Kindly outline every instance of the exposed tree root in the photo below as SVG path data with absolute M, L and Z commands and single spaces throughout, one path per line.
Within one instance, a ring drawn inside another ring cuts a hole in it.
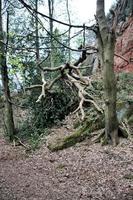
M 21 141 L 19 137 L 15 136 L 15 139 L 13 141 L 13 145 L 15 148 L 16 144 L 18 144 L 22 146 L 27 150 L 31 149 L 32 148 L 28 146 Z

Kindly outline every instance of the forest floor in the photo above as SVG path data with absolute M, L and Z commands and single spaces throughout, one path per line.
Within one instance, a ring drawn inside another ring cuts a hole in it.
M 76 144 L 75 146 L 56 152 L 50 152 L 44 142 L 39 149 L 31 153 L 27 153 L 24 147 L 20 146 L 14 146 L 6 141 L 2 134 L 0 134 L 0 200 L 114 200 L 133 200 L 133 143 L 123 138 L 117 147 L 107 146 L 102 146 L 99 144 L 89 144 L 89 140 Z M 61 128 L 55 127 L 52 134 L 69 134 L 71 131 L 71 126 L 66 123 Z

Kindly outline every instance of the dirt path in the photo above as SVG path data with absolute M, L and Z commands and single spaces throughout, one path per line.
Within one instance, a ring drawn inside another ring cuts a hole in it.
M 102 147 L 98 144 L 88 146 L 86 141 L 68 149 L 54 153 L 51 153 L 44 145 L 33 154 L 26 154 L 23 147 L 14 147 L 9 144 L 1 137 L 0 140 L 0 200 L 114 200 L 133 200 L 133 144 L 127 140 L 123 140 L 120 146 L 113 148 L 108 146 L 106 147 Z

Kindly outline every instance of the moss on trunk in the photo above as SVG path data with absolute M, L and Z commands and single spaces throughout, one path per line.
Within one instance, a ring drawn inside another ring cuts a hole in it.
M 56 151 L 61 150 L 68 147 L 72 146 L 79 142 L 81 142 L 85 139 L 87 138 L 91 138 L 92 136 L 92 132 L 96 131 L 97 130 L 102 129 L 104 126 L 104 119 L 103 121 L 104 117 L 101 115 L 100 114 L 96 121 L 95 122 L 91 119 L 87 118 L 80 127 L 80 128 L 70 135 L 67 136 L 63 138 L 57 138 L 53 141 L 54 140 L 49 141 L 47 147 L 52 151 Z

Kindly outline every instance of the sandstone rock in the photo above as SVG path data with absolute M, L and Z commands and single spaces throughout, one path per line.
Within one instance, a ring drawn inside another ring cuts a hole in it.
M 122 28 L 122 32 L 121 36 L 118 37 L 116 42 L 115 53 L 118 54 L 126 59 L 129 62 L 127 62 L 121 58 L 116 56 L 115 57 L 114 64 L 115 62 L 115 71 L 119 72 L 124 71 L 129 72 L 133 72 L 133 17 L 130 17 L 126 23 L 125 21 L 125 25 L 123 24 Z

